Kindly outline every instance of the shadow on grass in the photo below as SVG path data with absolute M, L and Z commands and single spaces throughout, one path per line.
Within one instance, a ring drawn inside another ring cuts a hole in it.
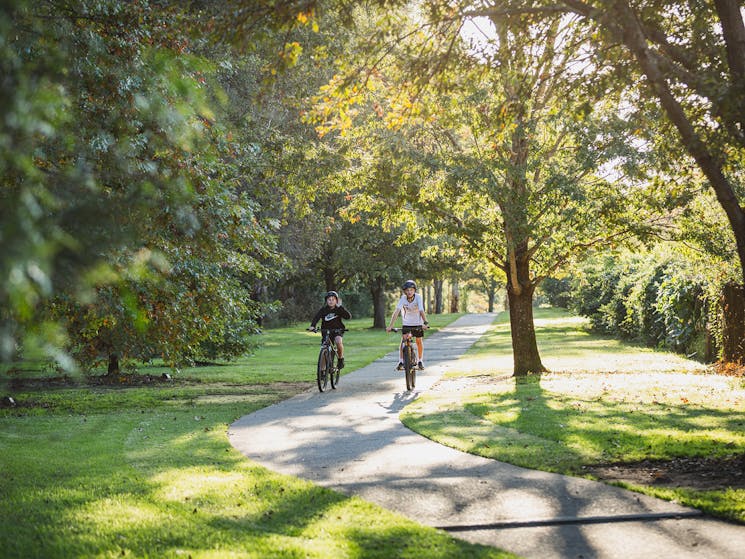
M 602 401 L 546 392 L 541 386 L 539 376 L 515 383 L 514 392 L 496 395 L 492 398 L 466 404 L 465 409 L 476 417 L 489 421 L 489 417 L 502 417 L 496 421 L 495 429 L 506 428 L 540 440 L 543 451 L 548 453 L 544 463 L 539 466 L 566 473 L 581 473 L 581 466 L 598 463 L 684 456 L 725 456 L 745 450 L 726 431 L 737 433 L 745 420 L 745 414 L 684 404 L 656 403 L 642 405 L 632 401 L 622 402 Z M 505 460 L 515 464 L 536 467 L 534 448 L 532 453 L 510 452 Z M 702 423 L 712 423 L 717 428 L 710 430 L 702 429 Z

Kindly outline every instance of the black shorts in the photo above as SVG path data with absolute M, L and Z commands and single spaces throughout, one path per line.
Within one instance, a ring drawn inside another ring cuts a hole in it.
M 416 338 L 424 338 L 424 331 L 422 326 L 402 326 L 402 334 L 410 333 Z
M 328 331 L 330 340 L 334 341 L 337 336 L 342 337 L 343 337 L 344 331 L 343 329 L 321 329 L 322 339 L 323 339 Z

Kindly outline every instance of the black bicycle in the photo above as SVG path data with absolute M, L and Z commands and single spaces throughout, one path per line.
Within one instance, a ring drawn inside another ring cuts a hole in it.
M 415 388 L 416 376 L 416 372 L 418 364 L 417 357 L 417 352 L 413 340 L 413 333 L 408 332 L 402 336 L 401 347 L 401 355 L 404 368 L 406 383 L 406 388 L 408 392 Z M 397 327 L 390 330 L 396 332 L 401 331 Z
M 335 333 L 341 330 L 332 330 L 322 329 L 323 336 L 317 364 L 317 384 L 320 392 L 324 392 L 327 388 L 330 381 L 332 390 L 338 386 L 340 375 L 340 370 L 338 367 L 336 345 L 331 337 L 331 333 Z M 317 332 L 318 328 L 308 328 L 307 330 L 313 332 Z M 347 331 L 345 329 L 340 331 Z

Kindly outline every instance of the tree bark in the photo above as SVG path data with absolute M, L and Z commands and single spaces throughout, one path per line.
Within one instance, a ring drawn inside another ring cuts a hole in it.
M 443 288 L 443 280 L 439 279 L 433 279 L 435 299 L 434 310 L 434 314 L 442 314 L 443 310 L 443 298 L 442 294 Z
M 533 317 L 533 297 L 534 289 L 533 285 L 525 286 L 519 291 L 515 290 L 509 282 L 507 290 L 508 296 L 514 366 L 513 376 L 518 377 L 526 376 L 531 373 L 539 373 L 547 371 L 542 363 L 538 350 Z
M 373 302 L 373 328 L 385 328 L 386 326 L 385 291 L 385 283 L 382 277 L 377 277 L 370 288 Z
M 453 313 L 459 313 L 460 296 L 460 292 L 457 277 L 453 276 L 451 279 L 451 289 L 450 312 Z
M 111 353 L 108 358 L 108 362 L 107 375 L 117 375 L 120 373 L 119 356 L 115 353 Z
M 723 319 L 722 346 L 722 361 L 727 362 L 745 364 L 745 288 L 734 283 L 730 283 L 724 286 L 722 299 Z
M 740 0 L 713 0 L 722 26 L 722 31 L 727 52 L 727 58 L 734 88 L 741 88 L 745 79 L 745 26 L 743 22 Z M 742 124 L 742 118 L 739 123 Z

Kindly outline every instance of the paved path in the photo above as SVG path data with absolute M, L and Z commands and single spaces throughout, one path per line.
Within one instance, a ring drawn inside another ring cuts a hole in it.
M 465 350 L 486 331 L 494 315 L 466 315 L 449 327 L 426 339 L 427 370 L 417 376 L 417 393 L 406 393 L 402 373 L 394 373 L 397 352 L 342 378 L 338 390 L 325 393 L 307 392 L 239 419 L 229 429 L 230 442 L 246 456 L 274 471 L 301 477 L 348 494 L 354 494 L 425 524 L 445 529 L 458 538 L 498 547 L 528 558 L 648 558 L 663 559 L 708 558 L 745 559 L 745 527 L 702 517 L 697 511 L 589 480 L 529 470 L 450 449 L 411 432 L 399 422 L 398 413 L 421 391 L 426 391 Z

